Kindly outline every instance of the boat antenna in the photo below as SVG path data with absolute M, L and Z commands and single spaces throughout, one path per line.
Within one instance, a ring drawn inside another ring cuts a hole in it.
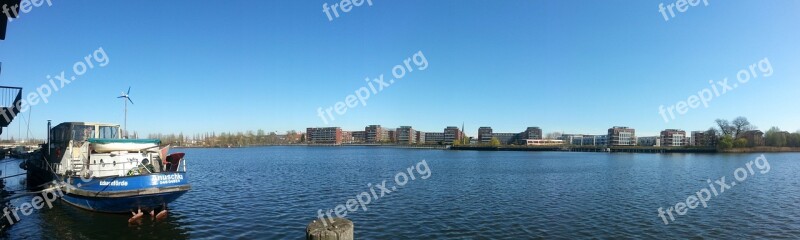
M 123 98 L 124 104 L 124 115 L 125 113 L 124 124 L 123 132 L 124 134 L 126 139 L 128 138 L 127 127 L 127 103 L 129 102 L 132 104 L 134 104 L 129 96 L 131 88 L 130 86 L 127 91 L 128 92 L 122 92 L 120 96 L 117 98 Z

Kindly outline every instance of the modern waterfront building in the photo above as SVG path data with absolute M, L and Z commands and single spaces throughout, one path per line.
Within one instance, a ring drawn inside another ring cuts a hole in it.
M 520 133 L 493 133 L 491 138 L 497 138 L 501 144 L 506 145 L 516 143 L 519 138 Z
M 525 131 L 520 134 L 520 139 L 541 139 L 543 138 L 542 131 L 539 127 L 528 127 Z
M 492 138 L 493 131 L 491 127 L 480 127 L 478 130 L 478 142 L 481 143 L 490 143 L 490 142 Z
M 444 142 L 445 136 L 443 132 L 428 132 L 424 134 L 425 142 L 427 144 L 441 144 Z
M 383 128 L 379 125 L 370 125 L 366 127 L 365 128 L 365 142 L 368 143 L 380 143 L 385 139 L 384 137 L 384 133 Z
M 353 143 L 362 143 L 366 142 L 366 132 L 364 131 L 353 131 L 351 132 Z
M 354 140 L 352 136 L 352 132 L 350 131 L 342 131 L 342 139 L 341 143 L 344 144 L 351 144 L 355 141 Z
M 715 134 L 714 136 L 714 132 L 704 131 L 692 131 L 691 134 L 691 146 L 708 147 L 713 147 L 717 146 L 717 138 Z
M 313 144 L 337 144 L 337 145 L 342 143 L 343 134 L 341 128 L 337 127 L 325 127 L 321 128 L 307 128 L 306 135 L 307 133 L 307 142 Z
M 690 134 L 691 138 L 688 145 L 691 146 L 704 146 L 702 145 L 705 138 L 705 132 L 701 131 L 692 131 Z
M 584 135 L 582 141 L 584 146 L 607 146 L 608 144 L 608 136 L 606 135 Z
M 607 146 L 607 135 L 595 135 L 573 134 L 562 134 L 559 140 L 563 140 L 564 144 L 568 144 L 580 146 Z
M 416 131 L 410 126 L 402 126 L 396 130 L 396 135 L 397 143 L 400 144 L 415 144 L 416 142 L 416 137 L 415 139 Z
M 505 145 L 518 143 L 523 145 L 527 144 L 527 139 L 542 139 L 542 130 L 537 127 L 528 127 L 525 131 L 518 133 L 495 133 L 491 127 L 480 127 L 478 130 L 478 142 L 484 144 L 491 142 L 492 138 L 497 138 L 500 142 L 500 143 Z
M 660 136 L 650 136 L 648 137 L 638 137 L 637 140 L 637 145 L 640 146 L 653 147 L 653 146 L 657 147 L 661 146 L 662 141 Z
M 420 131 L 416 131 L 415 136 L 415 142 L 419 144 L 423 144 L 426 143 L 426 133 Z
M 565 144 L 574 145 L 583 145 L 583 135 L 581 134 L 562 134 L 560 138 L 560 140 L 563 140 Z
M 391 129 L 389 130 L 385 130 L 388 134 L 388 140 L 384 141 L 386 142 L 391 143 L 397 143 L 397 132 L 395 129 Z
M 461 132 L 459 128 L 454 126 L 449 126 L 444 129 L 444 141 L 443 139 L 444 144 L 453 144 L 453 142 L 462 138 L 463 136 L 463 132 Z
M 613 146 L 632 146 L 636 145 L 635 129 L 627 127 L 621 126 L 615 126 L 608 129 L 608 145 Z
M 661 146 L 669 147 L 673 147 L 686 146 L 686 132 L 682 130 L 676 129 L 666 129 L 661 131 L 660 135 L 661 141 Z

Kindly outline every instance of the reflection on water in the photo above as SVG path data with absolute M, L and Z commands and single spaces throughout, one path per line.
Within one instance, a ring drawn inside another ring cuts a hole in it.
M 425 159 L 431 171 L 430 178 L 416 181 L 370 204 L 367 211 L 350 212 L 347 217 L 355 222 L 357 238 L 377 239 L 502 238 L 749 238 L 800 238 L 800 209 L 796 208 L 800 194 L 800 153 L 766 154 L 772 168 L 769 173 L 752 177 L 709 202 L 709 208 L 694 210 L 665 226 L 656 210 L 683 200 L 701 188 L 707 187 L 706 179 L 731 178 L 732 171 L 758 156 L 753 154 L 636 154 L 537 152 L 485 152 L 343 147 L 264 147 L 237 149 L 186 149 L 189 176 L 194 188 L 171 205 L 170 216 L 160 223 L 146 219 L 139 225 L 128 225 L 129 216 L 88 212 L 58 202 L 54 208 L 35 212 L 4 233 L 3 237 L 41 239 L 45 238 L 99 239 L 120 238 L 141 239 L 234 238 L 257 239 L 302 238 L 307 223 L 316 218 L 318 210 L 333 208 L 367 189 L 367 184 L 393 180 L 395 174 Z M 30 197 L 12 201 L 16 206 Z
M 3 238 L 57 239 L 152 239 L 156 238 L 167 239 L 189 239 L 189 232 L 178 224 L 186 218 L 180 212 L 172 213 L 167 219 L 160 221 L 151 220 L 148 215 L 137 225 L 128 224 L 129 215 L 97 213 L 84 210 L 74 207 L 58 200 L 53 204 L 53 208 L 49 208 L 45 203 L 43 209 L 34 211 L 31 215 L 27 216 L 18 211 L 20 221 L 13 224 L 0 235 Z M 21 176 L 5 179 L 5 190 L 15 190 L 18 193 L 24 192 L 25 176 Z M 17 167 L 20 162 L 14 161 L 10 162 L 6 161 L 1 164 L 4 175 L 9 176 L 25 172 Z M 5 203 L 4 208 L 14 209 L 26 202 L 30 204 L 34 196 L 25 196 Z M 2 222 L 8 224 L 8 219 L 3 217 Z

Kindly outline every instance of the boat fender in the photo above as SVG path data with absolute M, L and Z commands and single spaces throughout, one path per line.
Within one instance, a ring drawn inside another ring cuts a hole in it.
M 144 215 L 140 208 L 138 212 L 139 213 L 131 212 L 133 216 L 133 217 L 130 218 L 128 222 L 131 223 L 137 222 L 136 221 L 141 219 Z
M 168 213 L 169 212 L 165 209 L 163 210 L 156 215 L 156 219 L 158 220 L 162 220 L 167 217 Z

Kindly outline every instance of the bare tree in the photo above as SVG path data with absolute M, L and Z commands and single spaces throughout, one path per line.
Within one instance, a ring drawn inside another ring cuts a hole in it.
M 733 128 L 729 122 L 728 120 L 722 119 L 716 119 L 715 121 L 719 128 L 719 130 L 722 134 L 723 136 L 726 135 L 731 135 L 733 130 Z
M 708 136 L 713 137 L 718 137 L 720 132 L 715 128 L 712 127 L 710 128 L 705 132 Z
M 563 133 L 555 131 L 557 132 L 553 132 L 546 134 L 546 139 L 560 139 L 562 135 L 562 134 Z
M 753 129 L 753 127 L 747 119 L 748 118 L 742 117 L 741 116 L 736 118 L 732 121 L 732 126 L 734 130 L 734 137 L 739 137 L 740 135 L 741 134 L 745 132 Z

